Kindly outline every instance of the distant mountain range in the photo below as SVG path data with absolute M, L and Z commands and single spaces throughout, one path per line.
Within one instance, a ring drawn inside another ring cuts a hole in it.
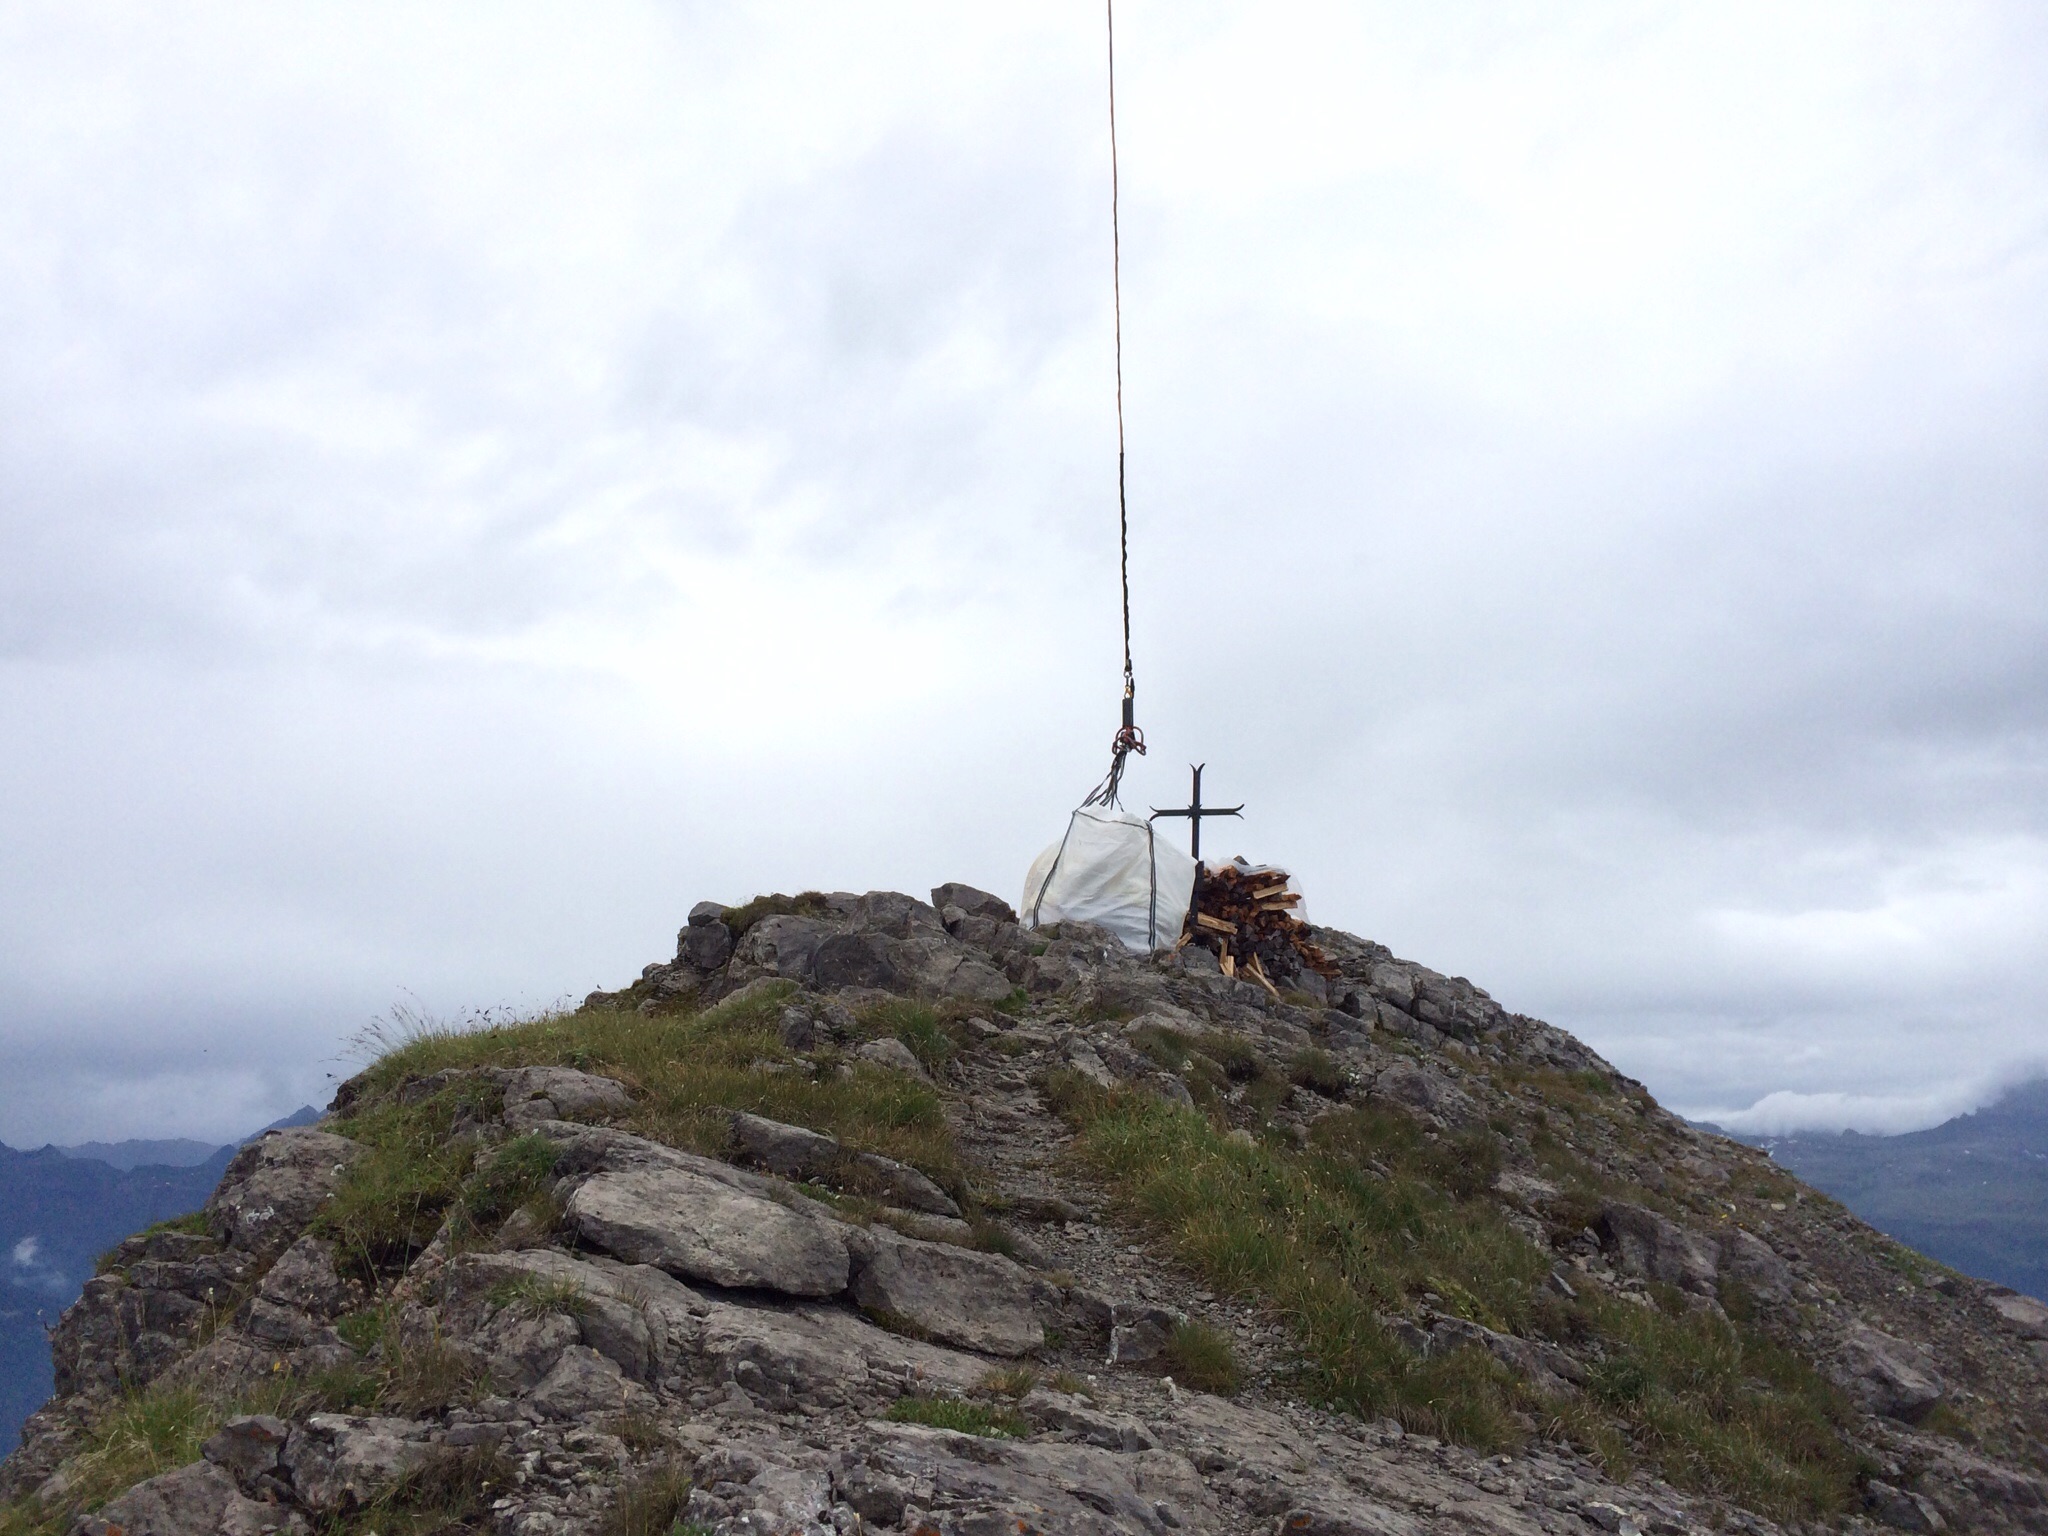
M 2037 1297 L 2048 1297 L 2048 1079 L 2013 1088 L 1994 1104 L 1923 1131 L 1887 1137 L 1849 1133 L 1748 1139 L 1802 1179 L 1841 1200 L 1855 1214 L 1895 1238 L 1955 1268 Z
M 212 1146 L 187 1140 L 137 1141 L 20 1151 L 0 1145 L 0 1452 L 14 1448 L 22 1420 L 49 1396 L 53 1370 L 43 1329 L 77 1298 L 99 1254 L 140 1228 L 198 1209 L 212 1192 L 237 1145 Z M 307 1106 L 278 1125 L 309 1124 L 320 1112 Z

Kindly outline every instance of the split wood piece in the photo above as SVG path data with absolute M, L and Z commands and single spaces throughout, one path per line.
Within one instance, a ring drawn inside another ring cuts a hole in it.
M 1239 924 L 1203 913 L 1197 913 L 1195 920 L 1198 925 L 1211 931 L 1226 935 L 1236 935 Z
M 1267 976 L 1255 952 L 1249 960 L 1245 968 L 1248 972 L 1261 986 L 1265 988 L 1276 1002 L 1281 1000 L 1278 990 Z

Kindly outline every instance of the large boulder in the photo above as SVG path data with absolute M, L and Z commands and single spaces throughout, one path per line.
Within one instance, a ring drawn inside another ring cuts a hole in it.
M 695 1338 L 694 1315 L 707 1307 L 700 1296 L 661 1270 L 580 1259 L 555 1249 L 463 1255 L 448 1265 L 444 1316 L 452 1330 L 482 1360 L 493 1382 L 518 1390 L 530 1389 L 553 1369 L 565 1349 L 579 1342 L 603 1355 L 634 1381 L 653 1382 L 674 1364 L 674 1356 Z M 550 1296 L 555 1299 L 546 1311 L 535 1303 Z
M 1771 1309 L 1780 1309 L 1792 1303 L 1795 1277 L 1789 1265 L 1762 1238 L 1737 1228 L 1720 1242 L 1720 1272 L 1722 1283 L 1737 1285 L 1755 1302 Z
M 1993 1292 L 1986 1302 L 2006 1326 L 2023 1338 L 2034 1340 L 2048 1340 L 2048 1306 L 2034 1297 L 2011 1291 Z
M 949 882 L 933 889 L 930 894 L 932 906 L 944 918 L 949 909 L 956 909 L 965 917 L 987 919 L 1004 923 L 1017 923 L 1017 914 L 1008 902 L 998 896 L 960 882 Z
M 722 968 L 731 957 L 734 947 L 734 938 L 730 928 L 718 917 L 709 915 L 700 924 L 694 911 L 690 923 L 678 935 L 677 960 L 701 972 L 710 972 Z
M 850 915 L 855 930 L 900 939 L 908 939 L 923 936 L 944 936 L 944 927 L 938 909 L 903 893 L 872 890 L 853 902 Z
M 309 1234 L 298 1238 L 268 1270 L 258 1288 L 257 1299 L 325 1322 L 354 1309 L 362 1301 L 362 1288 L 338 1274 L 333 1245 L 326 1240 Z
M 814 982 L 818 952 L 826 941 L 843 930 L 842 925 L 809 917 L 774 915 L 759 920 L 749 927 L 733 948 L 726 981 L 732 986 L 763 977 L 778 977 L 806 983 Z
M 586 1242 L 629 1262 L 651 1265 L 680 1277 L 731 1287 L 769 1289 L 796 1296 L 830 1296 L 846 1288 L 849 1265 L 847 1246 L 835 1224 L 685 1168 L 645 1167 L 600 1173 L 578 1187 L 568 1202 L 567 1218 Z
M 357 1142 L 312 1128 L 301 1127 L 269 1132 L 242 1148 L 229 1164 L 204 1211 L 215 1234 L 232 1248 L 267 1256 L 288 1247 L 335 1191 L 350 1165 L 364 1150 Z
M 96 1515 L 79 1521 L 75 1529 L 79 1536 L 259 1536 L 272 1532 L 305 1530 L 303 1518 L 275 1504 L 245 1498 L 230 1472 L 207 1461 L 199 1461 L 144 1481 L 107 1503 Z
M 1850 1324 L 1827 1367 L 1828 1373 L 1865 1412 L 1916 1423 L 1943 1397 L 1943 1385 L 1909 1344 L 1860 1322 Z
M 1700 1296 L 1712 1297 L 1715 1293 L 1721 1253 L 1717 1242 L 1642 1206 L 1613 1201 L 1603 1208 L 1596 1230 L 1619 1268 L 1645 1279 L 1659 1281 Z
M 1399 1108 L 1452 1128 L 1462 1128 L 1478 1123 L 1481 1117 L 1478 1105 L 1445 1075 L 1419 1063 L 1400 1061 L 1384 1069 L 1375 1079 L 1367 1095 L 1372 1101 Z
M 783 1178 L 821 1182 L 877 1196 L 906 1209 L 952 1218 L 960 1216 L 958 1205 L 930 1179 L 913 1167 L 875 1153 L 848 1153 L 836 1139 L 811 1130 L 737 1111 L 731 1119 L 735 1149 L 744 1158 Z
M 301 1501 L 317 1513 L 338 1513 L 362 1506 L 423 1461 L 429 1453 L 429 1425 L 405 1419 L 317 1413 L 293 1429 L 280 1458 Z
M 928 935 L 896 942 L 890 955 L 895 969 L 919 994 L 993 1005 L 1008 998 L 1014 989 L 1007 976 L 981 955 L 959 940 L 942 934 L 936 938 Z
M 851 1245 L 859 1261 L 850 1289 L 853 1300 L 884 1320 L 905 1322 L 918 1332 L 947 1344 L 991 1354 L 1014 1356 L 1042 1347 L 1045 1333 L 1036 1314 L 1032 1284 L 1026 1272 L 1006 1257 L 908 1238 L 879 1227 L 854 1231 Z
M 820 990 L 833 991 L 850 988 L 899 989 L 904 982 L 893 960 L 894 942 L 881 933 L 854 932 L 835 935 L 822 941 L 816 953 L 811 977 Z
M 578 1345 L 565 1349 L 544 1379 L 527 1394 L 526 1401 L 547 1419 L 570 1421 L 654 1410 L 657 1402 L 651 1393 L 625 1375 L 616 1362 L 590 1347 Z
M 597 1120 L 628 1112 L 632 1106 L 631 1094 L 615 1079 L 563 1067 L 538 1066 L 510 1070 L 502 1079 L 507 1120 Z

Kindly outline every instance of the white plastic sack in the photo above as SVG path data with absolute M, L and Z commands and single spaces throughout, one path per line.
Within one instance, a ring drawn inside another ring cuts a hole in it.
M 1028 928 L 1063 921 L 1083 921 L 1107 927 L 1132 951 L 1144 954 L 1176 942 L 1183 930 L 1192 895 L 1195 870 L 1193 858 L 1156 837 L 1149 820 L 1122 810 L 1090 806 L 1074 811 L 1065 837 L 1042 852 L 1031 864 L 1018 912 Z

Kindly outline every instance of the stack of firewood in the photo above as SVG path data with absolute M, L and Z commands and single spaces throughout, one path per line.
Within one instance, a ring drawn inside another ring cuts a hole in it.
M 1216 953 L 1225 974 L 1253 980 L 1278 997 L 1277 982 L 1307 969 L 1331 979 L 1336 975 L 1334 964 L 1308 939 L 1309 927 L 1294 914 L 1302 898 L 1289 888 L 1286 872 L 1268 868 L 1248 872 L 1232 864 L 1216 870 L 1200 869 L 1189 916 L 1180 944 L 1197 944 Z

